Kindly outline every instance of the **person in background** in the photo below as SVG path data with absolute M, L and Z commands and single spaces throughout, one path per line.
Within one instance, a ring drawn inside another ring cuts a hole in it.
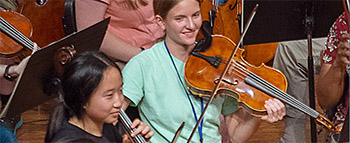
M 327 142 L 349 142 L 349 119 L 348 121 L 349 113 L 348 115 L 349 107 L 349 12 L 345 12 L 339 16 L 330 29 L 325 49 L 321 54 L 322 59 L 322 63 L 320 75 L 316 88 L 316 92 L 318 97 L 318 102 L 323 110 L 327 110 L 327 113 L 335 126 L 342 128 L 341 134 L 329 134 L 328 137 Z

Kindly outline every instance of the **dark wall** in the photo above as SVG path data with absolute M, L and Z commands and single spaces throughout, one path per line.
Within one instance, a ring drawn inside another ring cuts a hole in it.
M 306 29 L 304 23 L 307 11 L 308 6 L 310 10 L 311 5 L 315 6 L 314 7 L 314 25 L 312 29 L 312 37 L 316 38 L 319 37 L 326 37 L 332 24 L 337 18 L 344 10 L 341 0 L 316 0 L 312 1 L 290 0 L 245 0 L 244 3 L 244 20 L 247 21 L 252 10 L 256 4 L 260 4 L 259 5 L 257 12 L 246 34 L 244 41 L 245 44 L 251 44 L 271 42 L 281 41 L 302 39 L 306 39 Z M 311 14 L 311 11 L 307 12 Z

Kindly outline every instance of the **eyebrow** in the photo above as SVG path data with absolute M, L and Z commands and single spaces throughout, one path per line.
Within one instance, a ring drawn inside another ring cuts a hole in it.
M 105 94 L 109 92 L 113 92 L 114 89 L 112 88 L 113 89 L 109 89 L 103 92 L 103 94 Z

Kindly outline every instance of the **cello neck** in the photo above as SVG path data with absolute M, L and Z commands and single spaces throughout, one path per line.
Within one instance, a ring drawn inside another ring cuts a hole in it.
M 122 124 L 124 128 L 125 128 L 129 135 L 133 132 L 134 132 L 135 129 L 134 129 L 130 127 L 132 123 L 131 121 L 124 111 L 121 108 L 119 116 L 119 120 Z M 145 139 L 140 135 L 139 134 L 134 137 L 132 137 L 133 142 L 136 143 L 146 143 Z
M 0 30 L 8 36 L 10 37 L 17 42 L 23 46 L 31 50 L 33 50 L 34 44 L 29 38 L 24 35 L 14 27 L 10 24 L 4 19 L 1 16 L 0 19 Z M 38 47 L 38 51 L 39 50 L 42 48 Z

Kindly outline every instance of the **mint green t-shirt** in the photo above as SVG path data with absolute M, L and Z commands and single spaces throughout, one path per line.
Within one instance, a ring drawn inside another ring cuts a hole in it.
M 155 135 L 151 138 L 150 142 L 157 143 L 164 143 L 172 140 L 176 131 L 184 121 L 185 125 L 177 142 L 182 143 L 187 141 L 196 123 L 190 102 L 174 67 L 164 45 L 164 41 L 154 45 L 151 49 L 146 50 L 137 55 L 130 60 L 123 70 L 123 92 L 125 96 L 131 100 L 133 105 L 138 105 L 138 107 L 142 121 L 148 124 Z M 204 115 L 203 127 L 202 131 L 203 135 L 203 142 L 207 143 L 217 143 L 221 142 L 221 136 L 218 129 L 220 122 L 219 117 L 220 113 L 227 114 L 234 112 L 238 109 L 238 104 L 236 100 L 227 96 L 222 97 L 218 96 L 209 106 Z M 200 117 L 201 109 L 201 100 L 197 97 L 190 94 L 190 99 L 192 102 L 198 119 Z M 172 56 L 180 76 L 184 83 L 184 71 L 185 63 Z M 195 143 L 200 142 L 198 128 L 190 141 Z M 206 101 L 204 101 L 203 108 L 205 107 Z

